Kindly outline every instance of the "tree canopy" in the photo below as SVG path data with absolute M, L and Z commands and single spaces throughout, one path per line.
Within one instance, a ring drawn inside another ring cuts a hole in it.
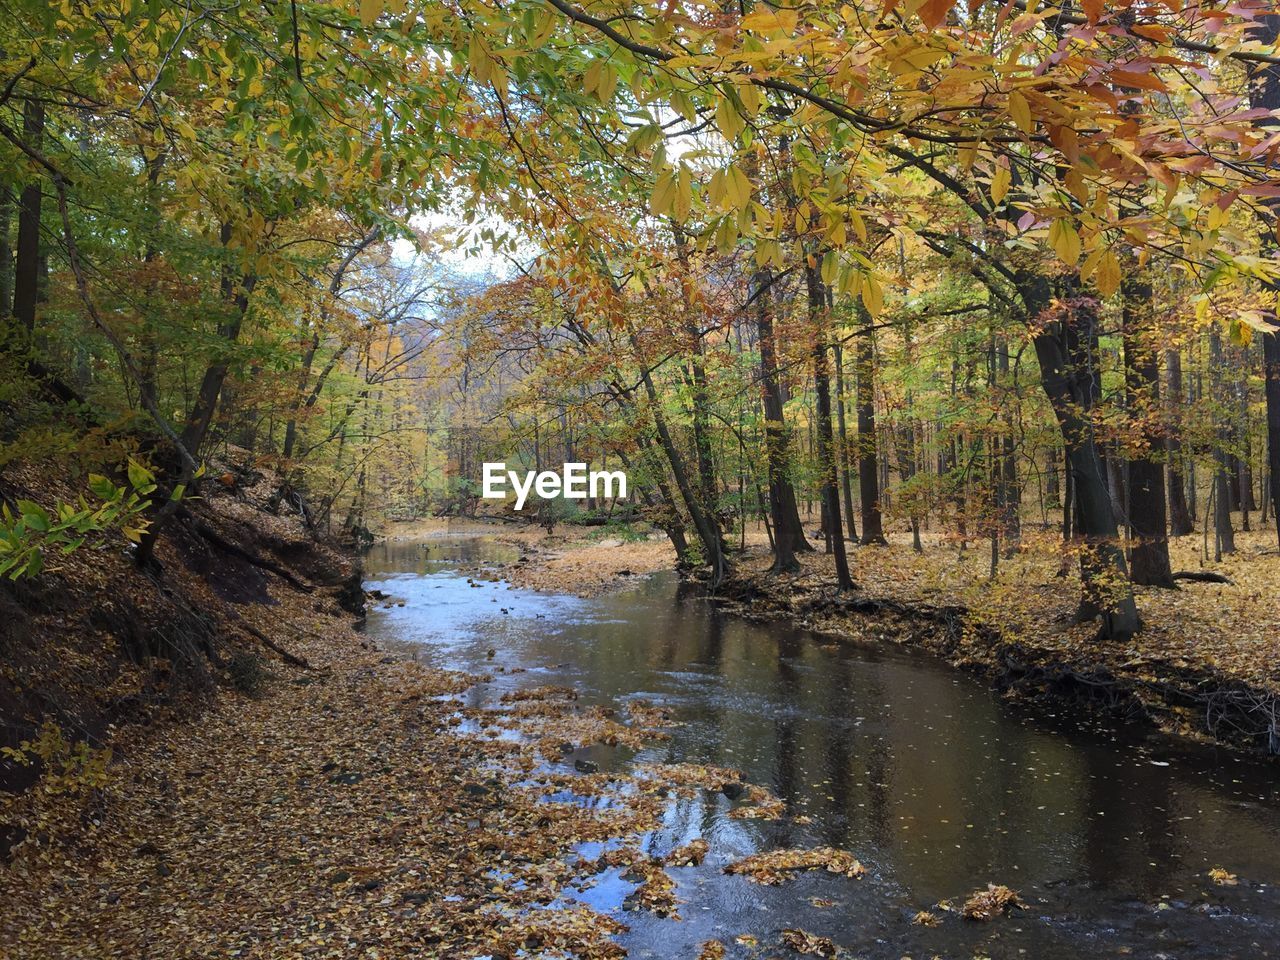
M 0 25 L 0 302 L 9 417 L 3 458 L 76 454 L 123 498 L 147 488 L 138 560 L 194 483 L 212 447 L 231 444 L 285 471 L 278 502 L 316 522 L 362 532 L 373 504 L 406 513 L 466 490 L 487 451 L 558 449 L 628 466 L 641 480 L 639 497 L 688 562 L 720 580 L 732 564 L 734 526 L 765 519 L 781 571 L 809 546 L 797 505 L 819 501 L 842 587 L 855 581 L 842 536 L 878 543 L 886 521 L 939 526 L 960 542 L 990 536 L 994 553 L 1016 547 L 1034 484 L 1042 523 L 1059 508 L 1064 545 L 1083 573 L 1082 613 L 1116 636 L 1141 627 L 1129 581 L 1171 586 L 1168 532 L 1185 534 L 1197 496 L 1213 500 L 1217 548 L 1230 550 L 1231 510 L 1250 509 L 1255 478 L 1272 514 L 1280 478 L 1280 345 L 1277 341 L 1280 64 L 1275 11 L 1265 0 L 1232 3 L 865 0 L 838 3 L 508 2 L 19 2 Z M 11 557 L 33 557 L 43 521 L 16 503 L 5 521 Z M 66 514 L 116 522 L 92 492 Z M 458 250 L 493 267 L 488 280 L 458 270 Z M 129 486 L 124 463 L 147 461 L 155 477 Z

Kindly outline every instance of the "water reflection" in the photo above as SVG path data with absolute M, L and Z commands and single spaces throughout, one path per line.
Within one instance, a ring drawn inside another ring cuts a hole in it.
M 716 853 L 703 868 L 681 870 L 682 925 L 628 913 L 632 955 L 693 956 L 702 940 L 751 932 L 766 944 L 781 926 L 802 926 L 872 956 L 900 957 L 904 951 L 985 951 L 992 956 L 1077 957 L 1126 952 L 1131 955 L 1271 957 L 1280 938 L 1280 809 L 1274 766 L 1187 752 L 1114 734 L 1088 733 L 1017 714 L 981 685 L 926 656 L 881 645 L 836 645 L 784 625 L 751 623 L 724 613 L 664 575 L 626 593 L 594 600 L 548 597 L 479 578 L 487 563 L 515 560 L 512 550 L 483 541 L 382 545 L 367 561 L 370 583 L 406 606 L 374 609 L 367 630 L 444 667 L 499 670 L 496 683 L 473 691 L 477 705 L 515 684 L 573 683 L 587 702 L 610 703 L 641 696 L 663 703 L 683 722 L 672 739 L 639 757 L 737 767 L 787 801 L 788 817 L 776 822 L 730 820 L 728 799 L 714 795 L 675 805 L 650 843 L 657 853 L 704 835 Z M 759 888 L 719 873 L 725 860 L 764 847 L 823 843 L 848 848 L 873 871 L 864 882 L 805 877 L 780 889 Z M 912 926 L 903 918 L 943 898 L 959 899 L 988 880 L 1013 886 L 1034 906 L 1026 915 L 988 926 L 949 923 L 934 929 Z M 1217 887 L 1205 875 L 1215 865 L 1240 875 L 1239 886 Z M 590 895 L 606 907 L 618 884 L 604 883 Z M 592 755 L 607 764 L 631 758 L 603 748 Z M 815 909 L 811 896 L 837 901 L 837 907 Z

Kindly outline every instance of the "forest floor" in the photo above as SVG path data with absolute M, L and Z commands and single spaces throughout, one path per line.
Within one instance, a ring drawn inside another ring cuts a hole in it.
M 227 691 L 198 720 L 123 729 L 109 739 L 111 761 L 95 784 L 11 798 L 2 818 L 22 823 L 29 836 L 0 872 L 0 953 L 12 958 L 358 957 L 513 955 L 520 948 L 598 958 L 620 954 L 609 938 L 621 925 L 607 916 L 557 901 L 571 884 L 588 885 L 601 866 L 572 856 L 577 842 L 631 837 L 656 825 L 669 784 L 655 778 L 554 774 L 540 769 L 544 755 L 602 740 L 631 742 L 653 733 L 647 714 L 619 720 L 577 706 L 571 690 L 539 690 L 492 711 L 467 711 L 458 695 L 486 678 L 437 671 L 369 649 L 341 618 L 319 615 L 280 592 L 279 603 L 253 612 L 265 630 L 282 617 L 305 634 L 290 646 L 312 669 L 273 662 L 263 691 L 255 698 Z M 594 809 L 548 796 L 567 789 L 613 801 Z M 643 860 L 657 896 L 664 886 L 662 865 Z

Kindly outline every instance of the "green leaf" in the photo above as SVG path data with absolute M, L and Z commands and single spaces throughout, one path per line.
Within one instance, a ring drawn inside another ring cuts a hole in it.
M 48 532 L 52 526 L 49 514 L 40 505 L 28 500 L 17 500 L 17 506 L 28 528 L 37 532 Z
M 130 484 L 133 488 L 137 489 L 153 482 L 154 476 L 148 469 L 131 458 L 128 462 L 127 472 Z

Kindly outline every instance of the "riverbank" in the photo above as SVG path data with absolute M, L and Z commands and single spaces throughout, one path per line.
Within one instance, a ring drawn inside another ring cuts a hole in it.
M 928 648 L 956 666 L 980 674 L 1008 696 L 1151 725 L 1178 736 L 1263 754 L 1280 754 L 1280 561 L 1273 546 L 1274 531 L 1237 535 L 1238 552 L 1206 567 L 1228 582 L 1181 582 L 1178 591 L 1137 588 L 1145 630 L 1127 641 L 1100 641 L 1094 624 L 1074 622 L 1079 590 L 1073 567 L 1063 576 L 1057 536 L 1029 532 L 1019 553 L 1001 561 L 993 579 L 987 551 L 927 541 L 924 553 L 913 552 L 906 534 L 891 535 L 889 546 L 851 547 L 856 590 L 845 596 L 836 591 L 833 560 L 821 553 L 801 555 L 799 574 L 773 576 L 767 549 L 758 543 L 741 557 L 719 594 L 745 616 L 783 616 L 815 631 L 857 642 L 887 641 Z M 1198 537 L 1177 538 L 1170 547 L 1175 570 L 1202 571 Z
M 123 731 L 106 742 L 112 754 L 95 781 L 52 793 L 33 791 L 9 805 L 3 816 L 30 832 L 0 875 L 0 943 L 12 958 L 279 956 L 508 956 L 519 950 L 562 950 L 580 957 L 616 956 L 617 921 L 580 907 L 550 907 L 573 882 L 589 883 L 594 869 L 568 857 L 577 842 L 632 837 L 651 826 L 662 803 L 633 777 L 579 778 L 573 789 L 616 801 L 609 809 L 591 810 L 553 798 L 572 774 L 534 776 L 544 736 L 573 747 L 607 737 L 641 737 L 649 729 L 576 708 L 570 691 L 547 690 L 483 716 L 467 714 L 459 695 L 486 678 L 431 670 L 384 654 L 359 638 L 342 619 L 320 615 L 278 593 L 269 616 L 302 629 L 290 652 L 312 666 L 272 663 L 257 697 L 225 691 L 195 722 L 172 722 Z
M 662 710 L 581 706 L 571 688 L 537 686 L 478 709 L 465 694 L 492 676 L 434 669 L 379 649 L 341 605 L 351 569 L 339 552 L 308 537 L 299 518 L 263 512 L 268 483 L 209 492 L 189 522 L 167 531 L 157 549 L 162 571 L 153 578 L 134 571 L 120 543 L 85 561 L 74 554 L 51 567 L 39 595 L 5 594 L 29 648 L 24 661 L 11 646 L 5 676 L 24 712 L 5 712 L 6 726 L 46 721 L 5 756 L 7 766 L 30 775 L 0 797 L 0 954 L 14 960 L 128 956 L 141 958 L 278 957 L 512 956 L 521 951 L 595 958 L 619 956 L 620 920 L 564 898 L 628 856 L 645 881 L 636 908 L 663 915 L 676 911 L 665 863 L 628 846 L 657 825 L 670 793 L 737 782 L 735 772 L 703 768 L 599 773 L 573 753 L 597 744 L 636 746 L 664 736 Z M 621 845 L 609 864 L 577 858 L 580 843 Z M 65 671 L 41 675 L 32 664 L 62 661 Z M 745 805 L 768 797 L 763 791 L 742 786 Z M 110 683 L 96 693 L 78 672 Z M 139 643 L 136 659 L 119 651 Z

